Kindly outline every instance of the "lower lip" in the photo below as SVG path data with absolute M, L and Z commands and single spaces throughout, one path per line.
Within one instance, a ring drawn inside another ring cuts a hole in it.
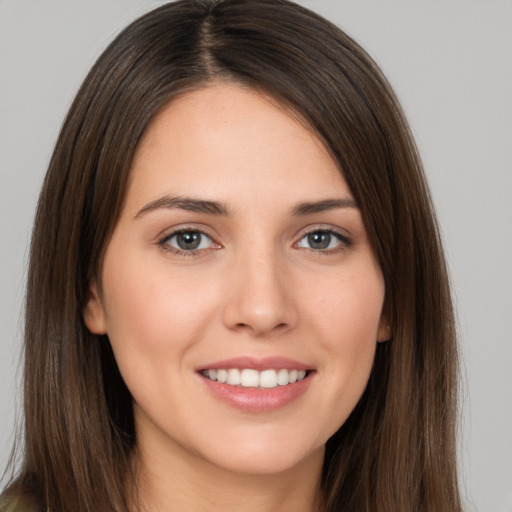
M 270 412 L 284 407 L 298 399 L 306 392 L 313 378 L 314 372 L 310 372 L 304 379 L 296 383 L 264 389 L 258 388 L 247 388 L 240 386 L 234 386 L 223 383 L 219 383 L 201 375 L 201 377 L 210 392 L 216 397 L 232 407 L 243 411 L 256 413 L 261 412 Z

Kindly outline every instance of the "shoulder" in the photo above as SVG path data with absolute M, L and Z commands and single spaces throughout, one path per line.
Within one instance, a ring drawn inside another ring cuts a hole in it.
M 37 508 L 32 505 L 29 501 L 22 498 L 6 497 L 0 497 L 0 512 L 38 512 Z

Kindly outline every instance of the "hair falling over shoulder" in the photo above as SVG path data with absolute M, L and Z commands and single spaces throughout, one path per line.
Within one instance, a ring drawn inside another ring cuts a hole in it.
M 292 111 L 316 132 L 338 164 L 360 208 L 368 235 L 383 272 L 386 289 L 385 308 L 394 339 L 379 345 L 367 389 L 351 416 L 327 444 L 322 480 L 324 512 L 458 512 L 461 508 L 457 484 L 455 433 L 457 376 L 457 347 L 448 278 L 435 216 L 418 153 L 401 108 L 384 76 L 364 50 L 341 30 L 314 13 L 287 0 L 183 0 L 161 6 L 128 26 L 109 46 L 86 77 L 66 117 L 52 157 L 39 200 L 32 239 L 27 286 L 24 355 L 24 448 L 22 462 L 0 501 L 0 511 L 95 512 L 99 511 L 134 512 L 137 508 L 136 475 L 130 462 L 137 447 L 131 397 L 118 371 L 107 337 L 89 333 L 82 317 L 90 279 L 98 277 L 105 248 L 121 209 L 133 155 L 149 123 L 172 98 L 215 80 L 239 83 L 265 92 Z

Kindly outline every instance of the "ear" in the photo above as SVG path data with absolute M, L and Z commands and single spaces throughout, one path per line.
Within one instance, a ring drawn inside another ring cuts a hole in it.
M 105 313 L 98 290 L 97 285 L 95 280 L 91 280 L 89 287 L 87 301 L 85 306 L 83 315 L 85 324 L 92 333 L 100 335 L 106 334 L 107 330 Z
M 389 341 L 392 337 L 390 325 L 386 315 L 384 314 L 383 313 L 380 319 L 378 331 L 377 336 L 377 342 L 384 342 Z

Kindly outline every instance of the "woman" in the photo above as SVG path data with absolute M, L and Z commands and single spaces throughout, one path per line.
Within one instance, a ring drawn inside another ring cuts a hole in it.
M 28 282 L 25 342 L 25 455 L 21 471 L 4 493 L 4 508 L 57 511 L 146 510 L 460 511 L 454 452 L 456 351 L 450 295 L 437 228 L 419 158 L 405 120 L 389 85 L 366 53 L 345 34 L 312 12 L 284 0 L 179 1 L 162 7 L 134 22 L 110 45 L 87 76 L 64 123 L 41 194 L 33 236 Z

